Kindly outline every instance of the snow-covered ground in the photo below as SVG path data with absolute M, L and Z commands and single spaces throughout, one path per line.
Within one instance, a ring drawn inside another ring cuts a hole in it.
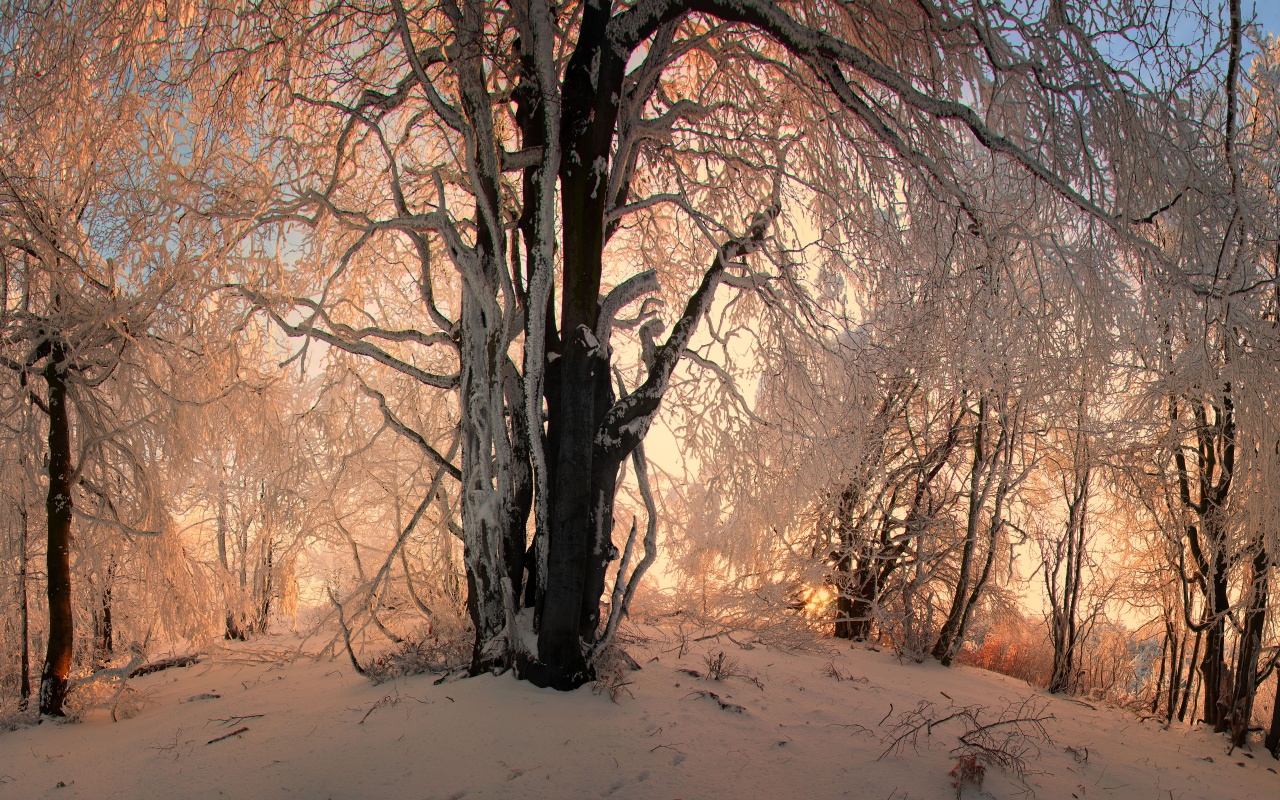
M 1141 720 L 1132 713 L 1050 697 L 1014 679 L 964 667 L 901 663 L 889 653 L 832 644 L 829 653 L 786 653 L 760 645 L 745 650 L 726 638 L 690 643 L 667 637 L 627 648 L 642 666 L 617 703 L 586 688 L 565 696 L 499 675 L 434 684 L 435 675 L 415 676 L 376 686 L 354 673 L 346 659 L 277 661 L 234 650 L 213 654 L 194 667 L 168 670 L 134 680 L 147 702 L 140 715 L 115 723 L 98 711 L 81 724 L 48 724 L 0 734 L 0 798 L 311 798 L 665 798 L 868 798 L 879 800 L 955 797 L 954 774 L 965 753 L 958 737 L 1013 708 L 1021 716 L 1043 716 L 1043 738 L 1034 723 L 997 725 L 986 743 L 1025 753 L 1025 785 L 996 765 L 988 766 L 981 788 L 966 784 L 963 797 L 1116 798 L 1260 798 L 1280 796 L 1280 764 L 1263 751 L 1226 753 L 1225 740 L 1209 732 Z M 965 708 L 970 710 L 893 749 L 891 741 L 912 712 L 916 721 L 941 719 Z M 734 677 L 707 679 L 707 657 L 721 652 Z

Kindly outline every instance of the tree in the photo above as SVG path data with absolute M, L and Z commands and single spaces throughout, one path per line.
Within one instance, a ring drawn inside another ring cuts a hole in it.
M 457 476 L 475 642 L 472 671 L 518 666 L 533 682 L 570 689 L 589 677 L 589 658 L 602 647 L 601 606 L 615 547 L 613 509 L 620 467 L 640 446 L 700 325 L 726 282 L 776 298 L 804 272 L 775 248 L 776 272 L 756 274 L 757 255 L 781 230 L 778 217 L 817 200 L 833 217 L 832 230 L 872 226 L 902 176 L 953 207 L 978 236 L 995 222 L 984 199 L 963 187 L 977 171 L 1004 170 L 1035 201 L 1073 207 L 1102 235 L 1150 253 L 1133 228 L 1169 204 L 1177 165 L 1159 138 L 1165 86 L 1146 91 L 1105 56 L 1117 30 L 1127 31 L 1125 56 L 1167 55 L 1156 32 L 1115 11 L 1078 14 L 1058 5 L 1034 22 L 998 4 L 798 8 L 771 2 L 642 2 L 622 7 L 590 1 L 566 14 L 539 3 L 499 6 L 450 0 L 410 7 L 394 0 L 357 11 L 264 6 L 223 31 L 237 40 L 223 86 L 272 100 L 259 108 L 279 147 L 258 160 L 263 183 L 208 212 L 253 217 L 285 238 L 257 240 L 276 277 L 288 263 L 266 242 L 306 235 L 305 270 L 289 269 L 290 287 L 242 286 L 288 333 L 365 357 L 373 368 L 413 378 L 427 394 L 456 397 L 462 436 L 460 463 L 453 464 L 423 435 L 424 455 Z M 385 279 L 421 299 L 409 315 L 369 306 L 353 288 L 386 264 L 398 271 Z M 649 322 L 627 336 L 618 314 L 659 290 L 679 311 L 665 340 Z M 531 598 L 538 652 L 520 652 L 520 605 Z M 1153 189 L 1131 192 L 1131 173 Z
M 0 149 L 0 361 L 25 398 L 43 414 L 47 485 L 44 515 L 47 538 L 48 645 L 40 686 L 40 713 L 61 715 L 74 653 L 72 577 L 73 529 L 77 518 L 131 532 L 147 532 L 158 519 L 144 464 L 160 455 L 141 430 L 153 410 L 135 394 L 162 348 L 178 346 L 189 326 L 173 309 L 199 307 L 193 278 L 201 259 L 217 248 L 204 221 L 185 216 L 171 195 L 185 191 L 184 170 L 199 170 L 208 149 L 183 135 L 188 124 L 156 76 L 175 65 L 166 49 L 155 47 L 148 14 L 127 8 L 16 9 L 3 17 L 0 118 L 13 144 Z M 112 567 L 103 564 L 100 626 L 107 626 Z

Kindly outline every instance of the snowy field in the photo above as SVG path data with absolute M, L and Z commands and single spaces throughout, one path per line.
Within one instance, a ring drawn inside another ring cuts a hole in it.
M 965 798 L 1260 798 L 1280 796 L 1277 763 L 1262 750 L 1227 754 L 1224 740 L 1208 732 L 1143 720 L 1131 713 L 1048 696 L 1012 678 L 968 668 L 913 663 L 859 646 L 830 646 L 827 653 L 785 653 L 760 645 L 746 649 L 725 638 L 693 642 L 668 636 L 628 648 L 640 665 L 616 703 L 588 688 L 564 695 L 503 676 L 435 683 L 436 675 L 415 676 L 377 685 L 354 673 L 348 661 L 283 657 L 287 650 L 227 650 L 206 657 L 197 665 L 148 675 L 133 682 L 146 700 L 138 716 L 113 723 L 106 711 L 93 712 L 82 724 L 49 724 L 0 734 L 0 798 L 239 798 L 405 798 L 655 798 L 691 800 L 710 798 L 951 798 L 959 781 Z M 910 738 L 908 726 L 952 717 Z M 706 677 L 720 652 L 720 681 Z

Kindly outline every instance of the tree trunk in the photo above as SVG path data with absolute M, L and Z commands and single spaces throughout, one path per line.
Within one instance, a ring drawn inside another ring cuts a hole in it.
M 264 634 L 267 630 L 274 590 L 273 580 L 274 564 L 274 548 L 271 536 L 264 536 L 261 541 L 263 542 L 263 561 L 261 567 L 262 579 L 258 581 L 260 594 L 257 612 L 256 632 Z
M 965 538 L 962 549 L 958 575 L 950 609 L 932 651 L 932 656 L 948 666 L 959 643 L 961 621 L 964 615 L 977 543 L 980 518 L 984 497 L 982 489 L 982 475 L 987 464 L 986 452 L 987 400 L 985 395 L 979 398 L 973 441 L 973 452 L 970 470 L 968 511 Z
M 1212 726 L 1216 732 L 1226 731 L 1228 714 L 1232 689 L 1226 663 L 1226 610 L 1229 606 L 1224 565 L 1220 556 L 1215 556 L 1212 580 L 1212 594 L 1213 604 L 1210 609 L 1211 619 L 1206 634 L 1204 652 L 1200 667 L 1202 675 L 1203 697 L 1203 720 Z
M 1160 662 L 1160 667 L 1150 710 L 1152 714 L 1158 714 L 1159 706 L 1163 690 L 1166 673 L 1170 660 L 1170 652 L 1173 647 L 1171 644 L 1171 635 L 1167 627 L 1166 634 L 1162 642 L 1162 646 Z
M 594 641 L 600 595 L 599 560 L 607 554 L 602 540 L 612 529 L 612 496 L 601 502 L 616 480 L 617 463 L 596 464 L 596 433 L 607 411 L 611 388 L 608 343 L 596 340 L 603 257 L 607 173 L 619 102 L 618 88 L 623 74 L 626 56 L 607 44 L 605 33 L 612 9 L 611 5 L 590 3 L 583 7 L 577 45 L 564 74 L 562 93 L 560 168 L 563 272 L 561 310 L 560 380 L 554 406 L 548 391 L 548 448 L 556 453 L 551 488 L 546 584 L 539 608 L 538 655 L 527 676 L 537 685 L 571 690 L 592 677 L 585 657 Z
M 1235 674 L 1236 679 L 1229 714 L 1233 745 L 1239 747 L 1245 744 L 1251 719 L 1257 688 L 1257 671 L 1267 610 L 1269 564 L 1265 551 L 1259 541 L 1253 561 L 1253 579 L 1239 642 L 1239 649 Z
M 1266 748 L 1276 759 L 1280 759 L 1280 672 L 1276 673 L 1276 692 L 1270 725 L 1264 743 Z
M 108 565 L 99 594 L 99 607 L 97 612 L 94 616 L 94 643 L 97 658 L 102 664 L 108 663 L 113 654 L 112 589 L 114 574 L 114 561 L 110 555 Z
M 1192 707 L 1193 696 L 1198 690 L 1197 682 L 1199 673 L 1198 666 L 1198 661 L 1203 639 L 1203 631 L 1196 631 L 1196 637 L 1191 657 L 1188 663 L 1187 677 L 1178 711 L 1178 718 L 1180 722 L 1185 722 L 1189 708 Z
M 49 608 L 49 636 L 40 689 L 40 712 L 45 715 L 64 716 L 63 706 L 69 686 L 68 679 L 72 664 L 74 639 L 71 593 L 70 552 L 72 513 L 72 491 L 71 438 L 67 384 L 65 369 L 66 349 L 61 343 L 55 341 L 44 374 L 48 387 L 47 403 L 49 422 L 48 442 L 49 456 L 49 484 L 46 504 L 48 541 L 47 554 L 47 589 Z
M 226 603 L 224 639 L 241 641 L 245 640 L 245 633 L 237 619 L 237 615 L 231 604 L 229 596 L 231 589 L 232 572 L 230 565 L 227 544 L 227 528 L 225 490 L 224 484 L 220 480 L 219 491 L 216 539 L 219 563 L 222 570 L 222 577 L 224 601 Z
M 1088 513 L 1089 485 L 1091 478 L 1087 443 L 1082 443 L 1077 449 L 1077 457 L 1086 461 L 1083 466 L 1077 465 L 1066 527 L 1066 551 L 1063 563 L 1065 569 L 1058 607 L 1053 609 L 1053 631 L 1054 667 L 1048 690 L 1052 693 L 1071 692 L 1076 686 L 1076 659 L 1079 634 L 1079 603 L 1081 591 Z M 1156 703 L 1160 697 L 1157 688 Z M 1085 436 L 1082 430 L 1077 435 Z M 1083 429 L 1083 418 L 1080 423 Z M 1056 569 L 1053 574 L 1056 580 Z
M 982 397 L 978 409 L 979 420 L 975 433 L 970 491 L 969 514 L 959 576 L 951 609 L 931 653 L 944 665 L 948 667 L 962 645 L 968 622 L 981 597 L 993 566 L 998 540 L 1003 527 L 1004 502 L 1011 489 L 1007 471 L 1011 463 L 1016 424 L 1002 408 L 999 412 L 999 433 L 990 456 L 986 455 L 986 427 L 987 399 Z M 977 551 L 980 518 L 989 494 L 994 494 L 986 535 L 986 552 L 981 569 L 976 578 L 971 576 Z
M 18 508 L 21 524 L 19 543 L 19 588 L 21 649 L 20 658 L 20 706 L 24 711 L 27 707 L 31 694 L 30 665 L 30 624 L 28 586 L 28 517 L 25 502 Z
M 1171 722 L 1176 714 L 1177 704 L 1181 688 L 1183 666 L 1185 658 L 1186 635 L 1178 637 L 1171 624 L 1170 631 L 1174 638 L 1174 642 L 1171 648 L 1171 660 L 1169 674 L 1169 686 L 1167 694 L 1167 704 L 1166 723 Z

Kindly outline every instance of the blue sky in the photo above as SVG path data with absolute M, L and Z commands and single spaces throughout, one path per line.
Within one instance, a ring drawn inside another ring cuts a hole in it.
M 1255 8 L 1257 20 L 1264 30 L 1275 35 L 1280 35 L 1280 0 L 1245 0 L 1241 3 L 1247 19 L 1250 6 Z

